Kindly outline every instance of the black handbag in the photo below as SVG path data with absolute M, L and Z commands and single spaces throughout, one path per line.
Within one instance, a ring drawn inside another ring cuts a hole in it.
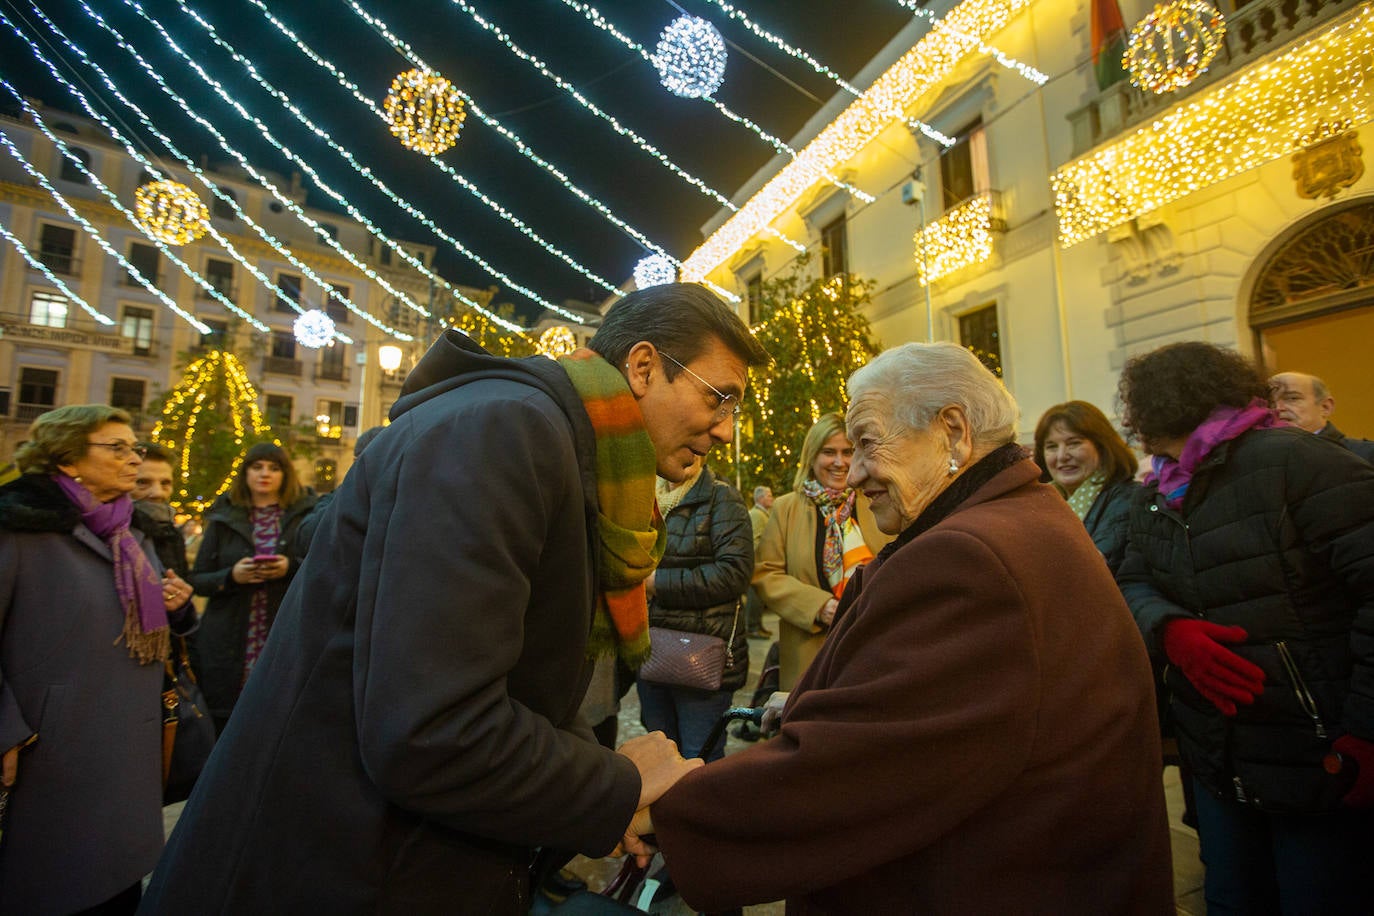
M 185 638 L 173 636 L 173 652 L 165 663 L 164 688 L 162 695 L 163 719 L 163 804 L 169 804 L 185 800 L 189 795 L 214 746 L 216 735 L 214 722 L 190 664 Z

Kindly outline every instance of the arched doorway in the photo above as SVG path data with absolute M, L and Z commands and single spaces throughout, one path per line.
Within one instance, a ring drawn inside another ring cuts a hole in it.
M 1249 299 L 1249 323 L 1255 334 L 1256 349 L 1269 372 L 1300 371 L 1322 376 L 1335 395 L 1337 406 L 1333 421 L 1347 435 L 1374 439 L 1374 385 L 1370 385 L 1370 369 L 1374 356 L 1374 198 L 1364 197 L 1327 207 L 1297 227 L 1271 247 L 1257 275 Z

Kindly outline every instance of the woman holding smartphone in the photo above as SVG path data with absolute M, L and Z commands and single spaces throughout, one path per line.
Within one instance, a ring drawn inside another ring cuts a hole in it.
M 191 659 L 218 731 L 222 730 L 264 645 L 276 612 L 301 559 L 291 548 L 297 528 L 315 502 L 315 495 L 301 487 L 288 454 L 274 443 L 260 443 L 248 448 L 228 492 L 220 496 L 203 518 L 203 538 L 189 579 L 197 594 L 209 598 L 198 630 L 190 639 Z

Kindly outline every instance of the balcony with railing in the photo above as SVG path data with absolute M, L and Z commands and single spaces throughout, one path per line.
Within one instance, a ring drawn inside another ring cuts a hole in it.
M 236 301 L 236 285 L 231 282 L 217 282 L 214 277 L 206 277 L 208 284 L 220 294 L 231 301 Z M 215 300 L 210 292 L 197 283 L 195 287 L 195 298 L 202 300 Z
M 298 377 L 302 375 L 303 366 L 301 361 L 293 358 L 274 356 L 264 356 L 262 368 L 264 372 Z
M 349 380 L 349 373 L 346 366 L 338 365 L 319 365 L 315 367 L 314 376 L 314 381 L 323 381 L 346 382 Z
M 1154 118 L 1167 108 L 1199 91 L 1227 80 L 1231 75 L 1263 56 L 1282 47 L 1359 5 L 1355 0 L 1253 0 L 1237 10 L 1226 13 L 1226 30 L 1218 53 L 1206 71 L 1189 85 L 1176 91 L 1159 94 L 1135 87 L 1126 79 L 1108 87 L 1086 105 L 1068 114 L 1073 140 L 1073 155 L 1077 156 L 1132 127 Z
M 55 274 L 67 276 L 77 276 L 80 271 L 80 261 L 71 249 L 41 248 L 37 255 L 39 261 Z
M 1005 231 L 1000 194 L 988 189 L 969 198 L 917 232 L 913 240 L 918 280 L 923 287 L 966 268 L 987 262 L 993 257 L 995 236 Z

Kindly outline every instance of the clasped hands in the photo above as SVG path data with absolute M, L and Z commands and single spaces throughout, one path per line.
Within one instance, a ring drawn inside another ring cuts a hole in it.
M 649 734 L 631 739 L 619 747 L 618 752 L 630 759 L 640 774 L 641 790 L 634 815 L 626 830 L 616 855 L 622 851 L 634 855 L 641 866 L 645 866 L 656 850 L 644 837 L 654 833 L 650 816 L 650 806 L 687 773 L 705 764 L 700 758 L 686 759 L 682 757 L 676 744 L 659 730 Z

